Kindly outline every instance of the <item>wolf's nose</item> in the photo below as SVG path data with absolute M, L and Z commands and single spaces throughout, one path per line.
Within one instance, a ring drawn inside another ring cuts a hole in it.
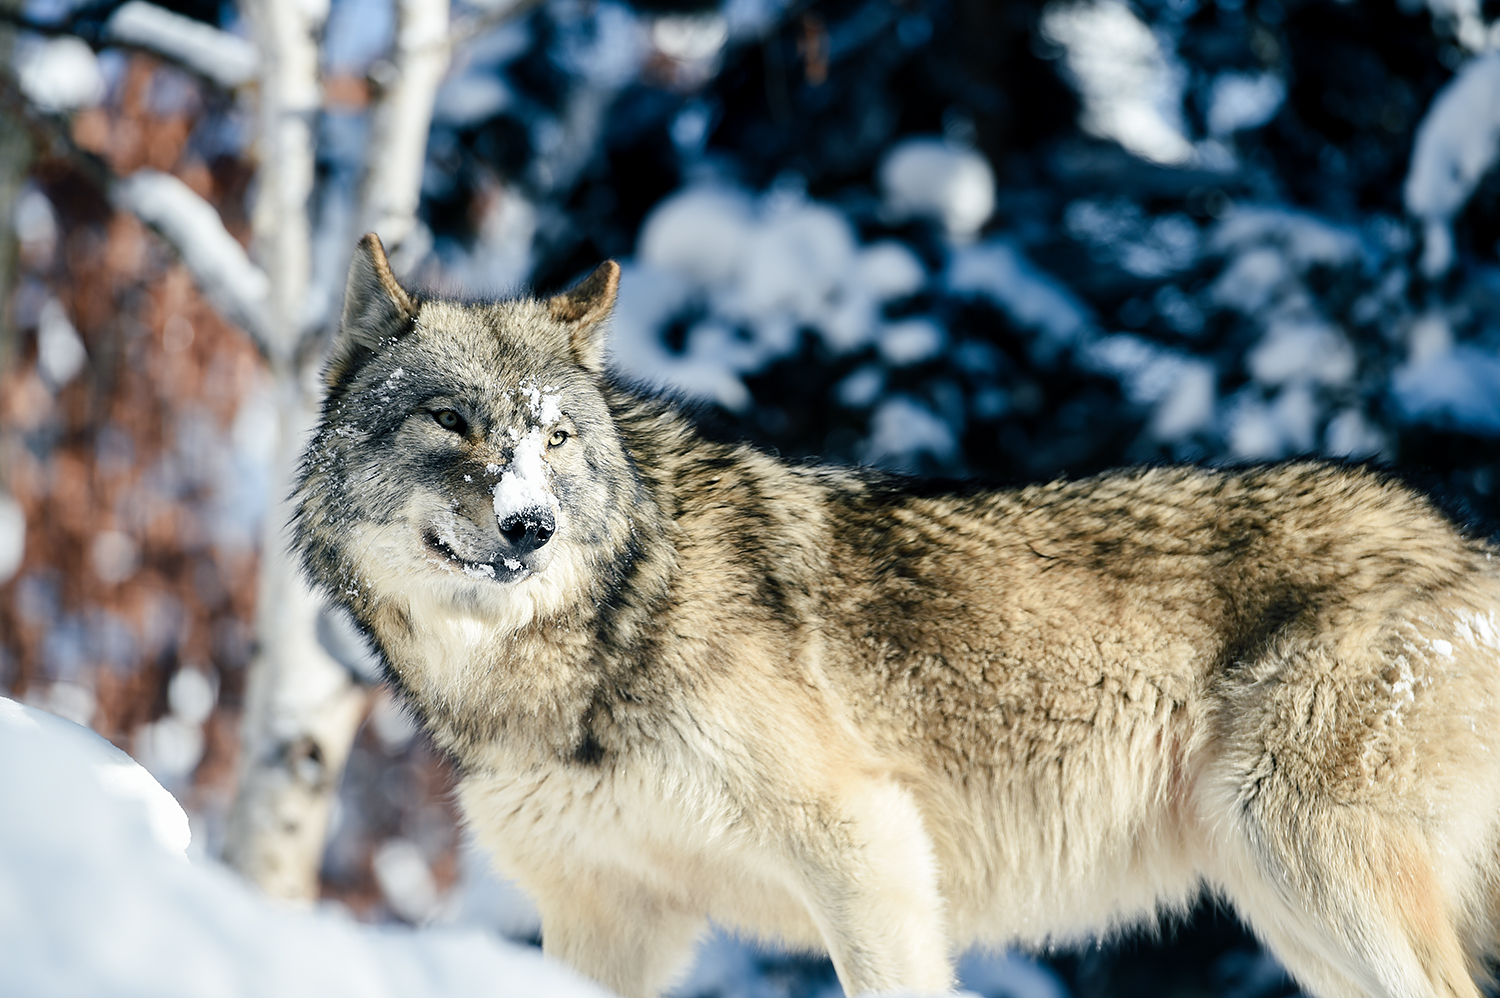
M 537 507 L 513 514 L 500 522 L 499 529 L 502 535 L 511 546 L 517 555 L 524 555 L 543 547 L 555 533 L 555 522 L 551 512 L 545 508 Z

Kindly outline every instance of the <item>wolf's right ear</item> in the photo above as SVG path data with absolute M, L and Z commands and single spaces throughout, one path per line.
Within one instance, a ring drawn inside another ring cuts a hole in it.
M 602 372 L 604 365 L 605 333 L 606 322 L 613 309 L 617 296 L 621 271 L 619 264 L 608 259 L 572 288 L 547 300 L 548 310 L 553 319 L 568 327 L 571 348 L 576 361 L 595 373 Z
M 339 332 L 335 338 L 324 377 L 329 388 L 335 386 L 365 354 L 378 351 L 386 341 L 402 332 L 416 313 L 416 304 L 396 280 L 379 237 L 371 231 L 360 240 L 349 269 Z

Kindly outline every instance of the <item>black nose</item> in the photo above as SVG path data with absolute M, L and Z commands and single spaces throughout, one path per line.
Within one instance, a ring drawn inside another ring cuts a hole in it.
M 528 554 L 544 546 L 555 533 L 555 522 L 550 509 L 535 507 L 512 515 L 501 521 L 499 527 L 501 534 L 510 545 L 516 555 Z

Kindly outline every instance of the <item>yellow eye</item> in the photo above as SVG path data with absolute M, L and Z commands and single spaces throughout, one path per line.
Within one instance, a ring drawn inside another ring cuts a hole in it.
M 553 448 L 560 446 L 568 440 L 570 435 L 566 430 L 558 429 L 553 431 L 548 441 L 548 445 Z

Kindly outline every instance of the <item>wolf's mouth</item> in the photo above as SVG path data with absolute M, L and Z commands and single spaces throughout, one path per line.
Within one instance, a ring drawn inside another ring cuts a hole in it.
M 430 527 L 423 531 L 422 537 L 425 544 L 429 549 L 437 553 L 447 560 L 461 566 L 467 564 L 438 534 L 434 528 Z
M 498 563 L 469 560 L 458 554 L 438 533 L 434 527 L 429 527 L 422 532 L 422 539 L 427 548 L 439 556 L 446 562 L 458 568 L 467 576 L 478 579 L 493 579 L 497 581 L 512 582 L 528 574 L 522 561 L 504 558 Z

